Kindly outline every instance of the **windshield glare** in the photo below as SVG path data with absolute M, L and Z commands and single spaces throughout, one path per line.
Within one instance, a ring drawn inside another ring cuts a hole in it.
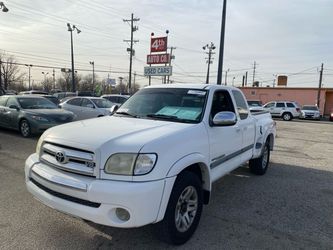
M 18 98 L 18 101 L 23 109 L 56 109 L 58 108 L 55 104 L 48 100 L 44 98 Z
M 111 108 L 113 104 L 113 103 L 103 98 L 104 99 L 91 99 L 98 108 Z
M 207 90 L 179 89 L 181 88 L 149 88 L 145 89 L 142 89 L 124 103 L 115 114 L 127 113 L 130 115 L 143 118 L 154 119 L 169 120 L 181 122 L 191 122 L 196 123 L 200 122 L 205 104 L 207 94 Z

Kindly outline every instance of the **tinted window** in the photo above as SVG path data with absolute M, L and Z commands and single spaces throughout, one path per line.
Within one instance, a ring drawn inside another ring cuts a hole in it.
M 70 100 L 67 102 L 67 103 L 71 105 L 78 106 L 82 105 L 81 104 L 81 98 L 74 98 Z
M 226 91 L 217 91 L 214 93 L 211 111 L 211 118 L 213 118 L 218 112 L 227 111 L 233 112 L 235 113 L 234 107 L 230 96 L 228 92 Z
M 276 104 L 277 109 L 279 107 L 285 107 L 285 103 L 279 102 Z
M 303 105 L 302 110 L 311 110 L 318 111 L 318 107 L 316 106 L 304 106 Z
M 0 98 L 0 106 L 5 106 L 6 102 L 8 98 L 8 97 L 3 96 L 1 97 Z
M 240 91 L 233 90 L 232 92 L 234 96 L 236 103 L 237 109 L 241 119 L 246 119 L 248 116 L 248 111 L 249 113 L 246 102 L 243 96 Z
M 107 96 L 106 98 L 110 101 L 116 103 L 118 103 L 118 98 L 115 96 Z
M 294 107 L 296 106 L 292 103 L 287 103 L 287 107 L 295 108 Z
M 119 97 L 118 102 L 122 104 L 129 98 L 123 97 Z

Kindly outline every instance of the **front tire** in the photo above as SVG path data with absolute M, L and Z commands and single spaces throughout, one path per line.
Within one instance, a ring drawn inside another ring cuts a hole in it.
M 255 159 L 251 159 L 249 162 L 249 166 L 250 170 L 253 174 L 260 175 L 264 175 L 266 172 L 269 165 L 270 153 L 270 147 L 268 142 L 266 142 L 262 153 L 260 157 Z
M 197 175 L 191 172 L 185 171 L 178 176 L 175 183 L 170 197 L 165 215 L 163 220 L 155 225 L 155 231 L 159 239 L 168 243 L 178 245 L 183 244 L 191 238 L 197 227 L 201 216 L 203 204 L 203 197 L 202 184 Z
M 29 122 L 27 120 L 23 119 L 22 121 L 21 119 L 20 126 L 20 132 L 23 137 L 30 137 L 31 135 L 31 128 Z

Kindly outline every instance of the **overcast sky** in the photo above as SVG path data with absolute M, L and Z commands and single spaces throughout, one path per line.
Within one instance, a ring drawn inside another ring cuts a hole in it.
M 150 49 L 150 35 L 152 31 L 157 36 L 164 36 L 169 29 L 168 46 L 174 46 L 173 76 L 169 78 L 177 82 L 205 82 L 207 69 L 206 56 L 202 48 L 205 44 L 213 42 L 216 46 L 211 72 L 210 83 L 216 82 L 221 24 L 222 0 L 143 0 L 139 1 L 123 0 L 119 1 L 113 0 L 3 0 L 10 12 L 0 12 L 0 49 L 14 55 L 20 63 L 50 66 L 50 69 L 33 67 L 32 79 L 37 83 L 44 79 L 41 71 L 52 73 L 52 67 L 71 67 L 70 54 L 70 34 L 67 30 L 67 22 L 74 24 L 82 31 L 79 35 L 73 32 L 75 61 L 75 68 L 84 76 L 92 68 L 88 61 L 94 61 L 96 71 L 99 79 L 108 78 L 128 77 L 129 57 L 126 49 L 129 45 L 122 40 L 130 38 L 130 26 L 122 19 L 130 19 L 131 13 L 141 20 L 134 24 L 140 28 L 133 35 L 139 42 L 134 45 L 135 55 L 132 67 L 136 73 L 136 82 L 143 86 L 148 84 L 148 79 L 143 76 L 143 69 L 146 64 L 146 57 Z M 263 86 L 272 85 L 275 75 L 282 74 L 288 75 L 288 85 L 295 87 L 317 87 L 318 83 L 320 65 L 324 62 L 324 87 L 333 87 L 333 0 L 228 0 L 225 43 L 224 71 L 230 69 L 228 76 L 228 84 L 240 85 L 244 74 L 248 71 L 248 82 L 252 82 L 254 60 L 257 64 L 255 79 L 261 82 Z M 161 83 L 161 79 L 155 79 L 152 83 Z M 22 66 L 22 71 L 27 71 L 27 67 Z M 58 68 L 55 75 L 60 75 Z

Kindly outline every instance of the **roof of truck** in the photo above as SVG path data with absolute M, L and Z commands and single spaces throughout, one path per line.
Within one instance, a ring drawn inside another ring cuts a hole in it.
M 147 86 L 146 88 L 182 88 L 201 89 L 214 89 L 218 88 L 227 89 L 236 89 L 235 87 L 222 85 L 212 84 L 195 84 L 191 83 L 185 84 L 187 83 L 183 83 L 181 84 L 163 84 Z

